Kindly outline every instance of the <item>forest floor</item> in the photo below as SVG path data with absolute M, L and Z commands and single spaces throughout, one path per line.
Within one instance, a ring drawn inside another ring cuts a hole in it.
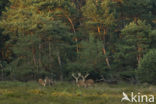
M 126 101 L 121 103 L 121 98 L 123 97 L 122 93 L 124 92 L 128 94 L 130 97 L 131 92 L 133 92 L 137 95 L 139 91 L 142 95 L 145 94 L 149 94 L 156 95 L 156 86 L 148 85 L 147 84 L 141 85 L 129 85 L 124 83 L 116 85 L 110 85 L 102 83 L 101 84 L 97 84 L 93 87 L 87 88 L 78 88 L 73 84 L 68 82 L 64 83 L 58 82 L 60 83 L 56 83 L 54 86 L 48 87 L 44 87 L 40 86 L 37 82 L 25 82 L 27 83 L 19 82 L 0 82 L 0 104 L 133 104 Z M 152 103 L 152 104 L 156 104 L 156 103 Z

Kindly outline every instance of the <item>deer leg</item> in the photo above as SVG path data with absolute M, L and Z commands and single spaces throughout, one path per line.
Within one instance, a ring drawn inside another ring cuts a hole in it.
M 79 88 L 80 86 L 78 83 L 77 87 Z

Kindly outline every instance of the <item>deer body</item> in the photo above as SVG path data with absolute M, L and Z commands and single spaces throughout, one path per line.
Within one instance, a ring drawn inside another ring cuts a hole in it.
M 75 78 L 76 82 L 76 85 L 79 87 L 86 87 L 84 88 L 94 85 L 94 80 L 90 79 L 86 80 L 86 78 L 87 78 L 89 74 L 84 75 L 86 76 L 81 75 L 81 73 L 78 73 L 78 74 L 77 78 L 74 73 L 71 75 Z M 82 79 L 83 80 L 79 80 L 80 76 Z
M 85 81 L 87 87 L 95 85 L 94 84 L 94 80 L 90 79 L 89 79 Z
M 44 81 L 41 79 L 38 80 L 38 81 L 40 85 L 45 86 L 46 85 Z
M 79 80 L 80 76 L 79 72 L 78 75 L 79 76 L 75 76 L 74 72 L 72 75 L 75 80 L 77 86 L 79 87 L 83 86 L 83 87 L 87 85 L 83 82 L 83 80 Z
M 82 80 L 79 80 L 78 83 L 76 83 L 78 87 L 86 87 L 86 83 Z
M 38 80 L 39 84 L 45 87 L 46 86 L 50 86 L 54 84 L 53 80 L 52 80 L 47 77 L 43 80 L 41 79 Z
M 49 86 L 53 85 L 53 81 L 47 77 L 46 77 L 44 81 L 46 86 L 48 85 Z

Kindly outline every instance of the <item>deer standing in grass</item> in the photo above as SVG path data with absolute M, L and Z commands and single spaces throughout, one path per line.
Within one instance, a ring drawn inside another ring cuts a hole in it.
M 50 86 L 54 84 L 53 80 L 52 80 L 47 77 L 43 80 L 41 79 L 38 80 L 39 84 L 45 87 L 46 86 Z
M 84 77 L 81 73 L 78 73 L 78 76 L 75 76 L 74 72 L 72 75 L 75 79 L 76 81 L 76 85 L 79 87 L 86 87 L 84 88 L 94 85 L 94 80 L 90 79 L 86 80 L 86 79 L 89 75 L 90 74 L 86 74 Z M 83 80 L 79 80 L 80 76 L 82 79 Z
M 76 85 L 79 87 L 86 87 L 86 84 L 82 81 L 84 80 L 79 80 L 80 76 L 81 78 L 81 72 L 80 74 L 79 72 L 77 77 L 73 72 L 72 75 L 76 82 Z
M 39 79 L 38 81 L 40 85 L 44 86 L 45 88 L 46 85 L 44 81 L 45 80 Z
M 47 77 L 46 77 L 44 81 L 45 82 L 45 86 L 52 86 L 54 84 L 53 80 L 52 80 Z

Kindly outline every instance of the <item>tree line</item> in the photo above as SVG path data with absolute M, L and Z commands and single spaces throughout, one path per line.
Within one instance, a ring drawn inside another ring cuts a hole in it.
M 0 51 L 0 76 L 1 80 L 15 80 L 26 81 L 34 79 L 42 78 L 47 76 L 57 80 L 72 80 L 72 73 L 90 73 L 89 77 L 95 80 L 100 79 L 102 75 L 107 79 L 132 82 L 132 83 L 139 82 L 146 82 L 154 84 L 156 83 L 154 80 L 156 76 L 156 24 L 156 4 L 155 0 L 1 0 L 0 3 Z

